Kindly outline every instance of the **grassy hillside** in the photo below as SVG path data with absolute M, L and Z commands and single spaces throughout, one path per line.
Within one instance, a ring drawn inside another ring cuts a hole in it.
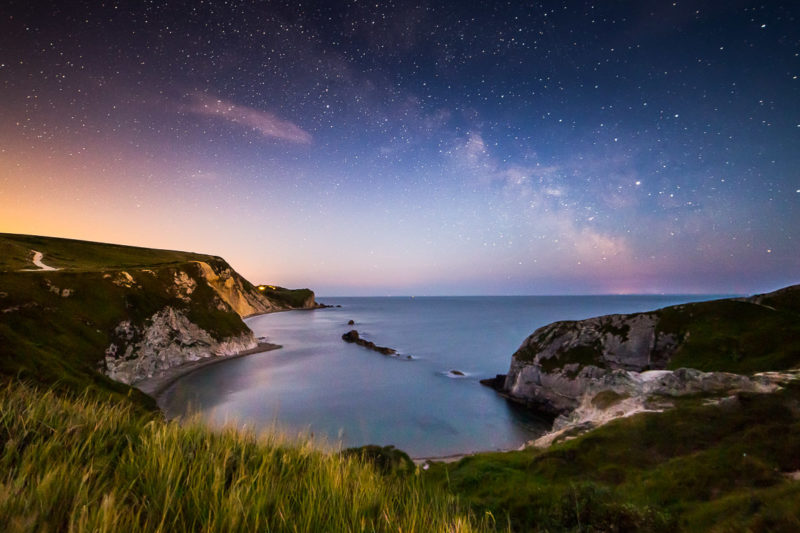
M 676 334 L 683 342 L 670 360 L 669 368 L 689 367 L 707 371 L 724 371 L 747 374 L 755 372 L 793 368 L 800 365 L 800 284 L 770 294 L 745 300 L 722 300 L 688 304 L 658 310 L 659 320 L 658 328 L 663 332 Z
M 31 249 L 41 252 L 45 255 L 44 263 L 52 267 L 76 271 L 91 271 L 154 267 L 193 261 L 206 261 L 220 259 L 213 256 L 193 253 L 145 248 L 49 237 L 0 233 L 0 273 L 32 268 L 31 257 Z
M 142 324 L 148 317 L 165 306 L 184 307 L 193 321 L 220 336 L 232 335 L 245 331 L 246 327 L 236 313 L 223 311 L 207 304 L 213 296 L 206 285 L 198 284 L 197 293 L 189 303 L 182 301 L 169 290 L 179 266 L 158 269 L 152 274 L 134 274 L 140 288 L 114 284 L 115 278 L 106 278 L 104 272 L 19 272 L 0 274 L 0 374 L 33 380 L 43 384 L 57 384 L 65 389 L 80 391 L 88 386 L 93 390 L 128 394 L 129 387 L 111 381 L 99 372 L 105 350 L 114 338 L 114 329 L 123 319 Z M 132 396 L 152 405 L 136 391 L 131 391 Z M 62 296 L 64 288 L 72 291 L 68 297 Z
M 407 532 L 465 532 L 490 530 L 444 492 L 428 485 L 416 473 L 384 475 L 357 454 L 347 456 L 319 451 L 311 441 L 290 441 L 273 432 L 263 437 L 237 430 L 211 431 L 200 423 L 165 423 L 136 413 L 128 403 L 105 403 L 82 397 L 63 396 L 14 382 L 0 389 L 0 522 L 6 531 L 123 531 L 318 532 L 322 531 Z
M 238 314 L 220 305 L 218 295 L 206 281 L 196 261 L 203 261 L 219 272 L 230 268 L 225 261 L 215 256 L 36 236 L 0 234 L 0 376 L 19 377 L 45 385 L 54 385 L 64 390 L 79 391 L 86 389 L 102 395 L 131 398 L 141 405 L 154 408 L 153 402 L 136 390 L 110 380 L 101 373 L 106 348 L 118 339 L 114 330 L 123 320 L 140 327 L 155 313 L 167 307 L 180 310 L 190 321 L 209 333 L 214 339 L 222 339 L 246 332 L 247 328 Z M 19 271 L 32 268 L 32 250 L 43 252 L 45 265 L 61 268 L 55 271 Z M 190 297 L 175 288 L 179 279 L 195 284 Z M 244 291 L 258 292 L 248 281 L 237 277 Z M 292 291 L 285 290 L 284 299 L 290 299 Z
M 719 405 L 704 405 L 702 399 L 687 399 L 678 409 L 620 419 L 576 439 L 544 450 L 529 449 L 521 452 L 480 454 L 453 464 L 436 464 L 428 475 L 475 507 L 475 512 L 491 511 L 496 518 L 509 516 L 514 531 L 777 531 L 800 532 L 800 481 L 791 480 L 790 474 L 800 475 L 800 384 L 795 384 L 776 394 L 741 394 Z

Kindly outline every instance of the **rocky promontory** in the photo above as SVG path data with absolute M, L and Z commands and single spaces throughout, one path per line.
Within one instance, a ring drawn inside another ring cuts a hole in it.
M 132 385 L 176 367 L 202 359 L 226 357 L 256 348 L 259 344 L 242 319 L 251 315 L 291 309 L 317 309 L 313 291 L 306 289 L 292 290 L 270 285 L 255 286 L 240 275 L 222 258 L 211 255 L 36 236 L 0 234 L 0 248 L 5 252 L 0 259 L 0 313 L 3 321 L 0 332 L 0 373 L 18 375 L 47 384 L 64 381 L 65 375 L 81 383 L 92 371 L 92 383 L 106 390 L 125 391 L 120 383 Z M 48 334 L 37 336 L 35 342 L 23 333 L 37 330 L 46 323 Z M 52 268 L 30 268 L 32 261 L 43 262 Z
M 774 380 L 755 374 L 768 371 L 782 371 L 800 366 L 800 285 L 757 296 L 686 304 L 643 313 L 609 315 L 582 320 L 558 322 L 536 329 L 513 355 L 508 374 L 481 381 L 509 399 L 555 419 L 554 431 L 582 425 L 587 427 L 636 412 L 667 408 L 674 398 L 690 395 L 721 396 L 741 391 L 768 392 L 776 387 Z

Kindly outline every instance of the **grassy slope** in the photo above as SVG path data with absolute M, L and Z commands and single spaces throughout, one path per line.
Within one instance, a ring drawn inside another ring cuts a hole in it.
M 489 510 L 496 516 L 508 514 L 515 530 L 580 530 L 592 527 L 600 530 L 655 531 L 687 530 L 692 531 L 800 531 L 800 481 L 790 481 L 785 474 L 800 470 L 800 383 L 775 394 L 739 395 L 735 401 L 717 406 L 704 405 L 701 398 L 684 399 L 675 410 L 620 419 L 574 440 L 543 450 L 528 450 L 503 454 L 483 454 L 465 459 L 455 464 L 433 466 L 430 476 L 475 506 L 476 511 Z M 800 365 L 800 285 L 759 297 L 757 302 L 722 300 L 682 305 L 656 311 L 660 331 L 675 334 L 684 341 L 669 363 L 670 368 L 689 367 L 705 370 L 744 373 L 792 368 Z
M 765 296 L 761 304 L 732 300 L 723 300 L 690 304 L 667 308 L 659 311 L 659 330 L 669 333 L 677 333 L 684 341 L 669 363 L 670 368 L 689 367 L 707 371 L 726 371 L 745 374 L 762 371 L 787 369 L 800 365 L 800 286 L 793 286 Z
M 454 464 L 435 464 L 429 475 L 476 507 L 475 511 L 490 510 L 497 518 L 508 514 L 515 531 L 545 530 L 558 531 L 593 527 L 600 530 L 637 531 L 800 531 L 800 482 L 791 480 L 784 474 L 800 470 L 800 384 L 775 394 L 739 395 L 736 400 L 717 406 L 706 406 L 698 399 L 688 399 L 679 409 L 618 420 L 574 440 L 541 450 L 476 455 Z
M 726 299 L 678 305 L 648 312 L 634 314 L 656 315 L 658 332 L 675 335 L 680 341 L 679 349 L 671 356 L 667 368 L 674 369 L 685 367 L 708 371 L 724 371 L 744 374 L 793 368 L 800 365 L 800 284 L 759 297 L 759 303 L 737 299 Z M 605 363 L 602 344 L 597 342 L 591 345 L 580 345 L 563 352 L 558 357 L 545 360 L 541 367 L 549 372 L 571 363 L 590 364 L 603 367 Z M 521 349 L 513 355 L 519 360 L 532 362 L 540 349 L 533 345 Z M 550 340 L 544 332 L 536 342 L 546 344 Z M 625 337 L 626 331 L 615 332 Z
M 45 385 L 56 384 L 65 390 L 80 391 L 87 387 L 94 391 L 134 397 L 138 402 L 153 408 L 154 404 L 147 398 L 123 385 L 110 381 L 97 371 L 105 350 L 113 340 L 113 329 L 124 319 L 140 324 L 167 305 L 184 310 L 191 321 L 218 338 L 241 334 L 247 328 L 236 313 L 218 310 L 213 302 L 216 296 L 200 276 L 194 262 L 203 261 L 219 269 L 229 266 L 221 258 L 210 255 L 36 236 L 0 234 L 0 375 L 23 377 Z M 183 271 L 198 282 L 190 303 L 182 302 L 171 291 L 175 274 Z M 276 291 L 274 303 L 300 306 L 312 293 L 308 290 L 280 289 Z M 18 270 L 32 268 L 32 250 L 43 252 L 45 264 L 62 270 L 22 272 Z M 120 270 L 133 275 L 137 286 L 130 288 L 113 283 Z M 52 287 L 72 290 L 70 296 L 64 297 L 51 291 Z M 241 279 L 246 289 L 257 292 L 247 280 Z
M 154 249 L 49 237 L 0 233 L 0 272 L 9 272 L 21 269 L 33 268 L 31 261 L 31 249 L 41 252 L 45 255 L 43 262 L 48 266 L 76 271 L 87 271 L 110 270 L 129 268 L 148 268 L 191 261 L 212 261 L 219 258 L 209 255 L 175 251 Z
M 424 483 L 418 475 L 383 475 L 359 457 L 320 452 L 310 441 L 289 441 L 274 433 L 261 437 L 232 429 L 214 432 L 199 423 L 166 423 L 135 412 L 128 403 L 104 403 L 83 397 L 75 398 L 49 393 L 16 382 L 0 390 L 0 522 L 6 531 L 227 531 L 315 532 L 320 531 L 487 531 L 450 496 Z
M 148 317 L 167 306 L 183 309 L 192 321 L 219 338 L 245 332 L 247 328 L 236 313 L 219 310 L 211 303 L 215 295 L 200 276 L 193 261 L 204 261 L 214 265 L 225 264 L 222 259 L 207 255 L 44 237 L 0 234 L 0 375 L 25 378 L 46 385 L 55 385 L 64 390 L 81 391 L 88 387 L 94 393 L 134 399 L 138 404 L 154 410 L 155 403 L 137 390 L 112 381 L 97 371 L 105 350 L 113 340 L 113 330 L 124 319 L 140 324 Z M 182 302 L 170 290 L 178 271 L 185 272 L 199 283 L 190 303 Z M 17 268 L 32 268 L 31 249 L 44 253 L 44 263 L 64 270 L 50 271 L 18 272 Z M 123 270 L 134 276 L 137 287 L 125 287 L 114 283 L 117 273 Z M 71 296 L 64 297 L 51 291 L 51 287 L 72 289 Z

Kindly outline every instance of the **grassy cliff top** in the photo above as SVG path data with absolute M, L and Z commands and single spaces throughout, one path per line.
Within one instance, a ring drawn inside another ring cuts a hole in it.
M 137 390 L 111 380 L 102 373 L 105 350 L 116 340 L 115 328 L 124 321 L 142 327 L 153 314 L 169 306 L 180 310 L 193 322 L 217 339 L 240 334 L 248 329 L 234 311 L 218 308 L 216 294 L 191 261 L 199 261 L 228 266 L 222 259 L 209 255 L 37 236 L 0 234 L 0 378 L 20 377 L 41 384 L 71 391 L 87 390 L 99 397 L 130 398 L 139 406 L 154 410 L 156 403 Z M 176 276 L 184 276 L 196 286 L 190 300 L 182 299 L 176 289 Z M 60 269 L 55 271 L 39 270 L 34 266 L 32 249 L 45 255 L 42 260 L 45 265 Z
M 793 285 L 776 291 L 745 298 L 732 298 L 682 304 L 651 311 L 621 315 L 608 315 L 584 320 L 555 322 L 537 330 L 535 342 L 525 344 L 513 355 L 518 361 L 533 362 L 538 354 L 555 338 L 559 339 L 564 331 L 577 331 L 588 323 L 594 324 L 597 331 L 627 340 L 631 320 L 644 315 L 655 321 L 656 334 L 673 336 L 678 346 L 670 356 L 665 368 L 674 369 L 687 367 L 705 371 L 723 371 L 743 374 L 790 369 L 800 366 L 800 285 Z M 565 349 L 555 358 L 546 359 L 541 365 L 549 373 L 571 363 L 606 367 L 605 345 L 593 338 Z M 615 327 L 611 322 L 615 319 L 624 325 Z
M 192 261 L 212 261 L 220 259 L 210 255 L 169 250 L 164 250 L 60 238 L 26 235 L 0 233 L 0 272 L 6 272 L 32 268 L 32 249 L 44 254 L 43 262 L 47 265 L 56 268 L 73 271 L 92 271 L 167 265 Z

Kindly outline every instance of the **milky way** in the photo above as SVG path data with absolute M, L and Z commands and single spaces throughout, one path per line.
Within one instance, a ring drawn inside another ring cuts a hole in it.
M 800 28 L 797 2 L 562 2 L 556 3 L 374 2 L 6 2 L 0 28 L 0 231 L 51 235 L 221 254 L 252 281 L 314 287 L 321 294 L 516 294 L 666 292 L 738 293 L 764 291 L 800 281 Z

